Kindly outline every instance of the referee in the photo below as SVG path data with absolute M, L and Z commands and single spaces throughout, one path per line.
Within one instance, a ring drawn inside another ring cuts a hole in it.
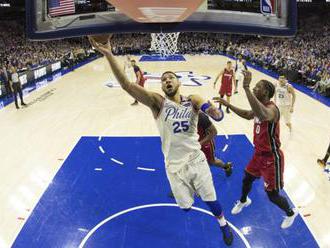
M 14 97 L 16 109 L 20 109 L 19 108 L 17 97 L 17 93 L 18 93 L 20 98 L 21 104 L 21 106 L 26 106 L 26 105 L 23 100 L 23 96 L 21 83 L 19 79 L 19 74 L 18 76 L 17 70 L 15 66 L 11 66 L 10 73 L 11 71 L 11 78 L 10 83 L 11 87 Z

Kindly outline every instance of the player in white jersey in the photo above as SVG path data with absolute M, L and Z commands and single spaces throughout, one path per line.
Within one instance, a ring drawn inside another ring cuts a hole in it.
M 279 77 L 279 81 L 275 84 L 275 103 L 278 107 L 280 111 L 281 116 L 283 116 L 284 120 L 290 131 L 292 130 L 291 118 L 291 114 L 292 114 L 294 110 L 294 106 L 296 97 L 294 89 L 287 81 L 286 77 L 282 75 Z
M 134 73 L 133 68 L 131 64 L 131 57 L 128 55 L 127 55 L 124 62 L 124 70 L 127 77 L 131 82 L 134 82 L 135 81 L 134 77 Z
M 194 95 L 187 97 L 181 96 L 179 91 L 180 83 L 175 73 L 168 71 L 163 73 L 161 77 L 162 90 L 165 94 L 165 97 L 153 92 L 147 90 L 137 84 L 131 83 L 121 69 L 111 51 L 110 41 L 106 44 L 99 44 L 91 37 L 89 37 L 91 44 L 102 53 L 105 55 L 115 76 L 123 89 L 129 94 L 143 104 L 150 108 L 156 121 L 157 126 L 159 130 L 162 143 L 162 149 L 165 159 L 165 167 L 167 176 L 176 201 L 180 208 L 186 211 L 190 210 L 194 201 L 194 193 L 198 194 L 201 198 L 208 206 L 220 225 L 224 241 L 227 245 L 231 245 L 233 238 L 232 232 L 223 214 L 222 208 L 217 199 L 212 177 L 205 155 L 200 149 L 199 137 L 197 131 L 198 112 L 201 110 L 214 119 L 220 121 L 223 117 L 223 112 L 219 110 L 209 102 L 205 102 L 200 96 Z
M 237 94 L 238 92 L 238 83 L 242 84 L 243 80 L 244 80 L 244 76 L 243 71 L 245 71 L 249 68 L 247 68 L 245 60 L 243 60 L 242 55 L 238 55 L 238 60 L 236 60 L 235 73 L 235 87 L 234 94 Z

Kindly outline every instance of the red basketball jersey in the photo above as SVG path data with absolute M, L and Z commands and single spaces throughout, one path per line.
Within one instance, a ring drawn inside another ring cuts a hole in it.
M 137 72 L 140 72 L 141 78 L 140 77 L 140 82 L 138 82 L 144 84 L 145 80 L 143 71 L 141 70 L 139 66 L 136 65 L 135 64 L 133 68 L 136 75 Z
M 280 138 L 280 129 L 279 120 L 273 122 L 267 121 L 260 121 L 256 116 L 254 119 L 254 137 L 253 141 L 255 148 L 256 152 L 267 152 L 276 153 L 279 149 L 281 145 Z M 276 105 L 272 102 L 269 102 L 266 106 L 272 105 Z
M 230 85 L 232 84 L 233 74 L 234 76 L 234 71 L 232 70 L 233 69 L 229 70 L 226 68 L 225 67 L 224 72 L 222 76 L 222 80 L 221 83 L 226 85 Z

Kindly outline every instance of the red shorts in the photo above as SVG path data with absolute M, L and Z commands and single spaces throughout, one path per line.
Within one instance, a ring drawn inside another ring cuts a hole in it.
M 201 149 L 205 155 L 207 159 L 208 163 L 213 162 L 215 157 L 215 146 L 213 140 L 209 142 L 202 145 L 201 148 Z
M 264 181 L 265 190 L 269 191 L 282 189 L 284 185 L 283 177 L 284 167 L 284 156 L 282 151 L 278 149 L 278 153 L 268 153 L 262 154 L 258 153 L 254 153 L 253 157 L 247 166 L 245 170 L 249 173 L 256 177 L 263 177 Z
M 144 87 L 144 86 L 146 79 L 144 79 L 140 80 L 141 81 L 137 84 L 139 85 L 143 87 Z
M 224 95 L 228 96 L 231 96 L 232 94 L 232 83 L 222 83 L 220 89 L 219 93 L 222 97 Z

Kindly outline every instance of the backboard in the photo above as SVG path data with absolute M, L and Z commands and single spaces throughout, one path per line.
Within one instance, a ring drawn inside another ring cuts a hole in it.
M 270 36 L 293 36 L 296 31 L 296 25 L 297 11 L 296 0 L 196 0 L 71 0 L 28 0 L 26 4 L 27 30 L 28 38 L 38 40 L 62 38 L 104 33 L 136 33 L 141 32 L 146 33 L 169 32 L 212 32 L 231 33 L 252 34 Z

